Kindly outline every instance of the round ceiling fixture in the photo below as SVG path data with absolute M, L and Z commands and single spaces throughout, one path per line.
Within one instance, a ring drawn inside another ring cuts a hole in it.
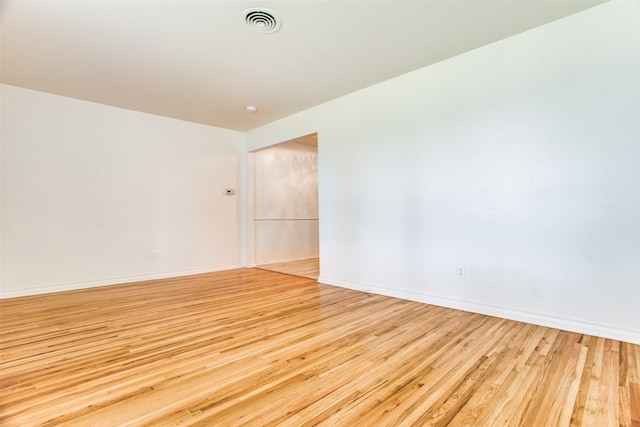
M 274 12 L 269 9 L 263 8 L 251 8 L 244 11 L 241 16 L 246 25 L 254 31 L 260 33 L 266 34 L 275 32 L 281 27 L 281 20 Z
M 257 112 L 257 107 L 256 107 L 252 105 L 249 105 L 245 107 L 245 110 L 250 113 L 254 113 Z

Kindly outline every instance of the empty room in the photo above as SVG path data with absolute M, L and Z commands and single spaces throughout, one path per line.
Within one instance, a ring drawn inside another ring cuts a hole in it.
M 568 426 L 640 426 L 640 0 L 194 1 L 127 0 L 47 1 L 1 0 L 0 101 L 0 425 L 5 426 Z

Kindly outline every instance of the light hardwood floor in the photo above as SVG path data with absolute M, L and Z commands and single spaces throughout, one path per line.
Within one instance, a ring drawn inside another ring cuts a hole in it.
M 259 265 L 257 268 L 299 276 L 317 280 L 319 276 L 319 258 L 310 258 L 307 259 L 277 263 L 265 264 Z
M 256 269 L 241 269 L 194 276 L 12 299 L 0 301 L 2 321 L 1 356 L 0 426 L 66 425 L 87 426 L 242 425 L 311 426 L 463 425 L 486 426 L 640 426 L 640 346 L 455 310 L 317 284 L 313 280 Z

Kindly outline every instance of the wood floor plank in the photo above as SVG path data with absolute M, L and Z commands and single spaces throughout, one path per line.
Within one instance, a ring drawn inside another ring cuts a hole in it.
M 384 425 L 483 426 L 506 425 L 533 426 L 640 426 L 640 346 L 482 315 L 318 284 L 316 280 L 259 269 L 241 269 L 176 278 L 11 299 L 0 301 L 2 332 L 0 339 L 0 426 L 143 426 L 174 425 L 375 426 Z

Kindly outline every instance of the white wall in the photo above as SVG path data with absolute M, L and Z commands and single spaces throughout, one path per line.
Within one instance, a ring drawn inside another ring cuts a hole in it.
M 262 264 L 318 257 L 318 196 L 317 151 L 316 147 L 295 142 L 289 142 L 256 151 L 253 155 L 253 161 L 255 173 L 255 260 L 257 264 Z
M 145 114 L 9 86 L 2 84 L 2 223 L 2 298 L 156 277 L 164 277 L 236 267 L 240 265 L 238 196 L 224 196 L 224 189 L 238 187 L 238 161 L 243 151 L 244 134 L 236 132 Z M 152 259 L 152 251 L 157 251 L 157 259 Z
M 248 151 L 303 134 L 319 131 L 319 177 L 321 282 L 640 343 L 640 39 L 640 2 L 610 2 L 564 19 L 388 81 L 249 132 L 246 139 Z M 465 279 L 455 277 L 458 265 L 466 269 Z

